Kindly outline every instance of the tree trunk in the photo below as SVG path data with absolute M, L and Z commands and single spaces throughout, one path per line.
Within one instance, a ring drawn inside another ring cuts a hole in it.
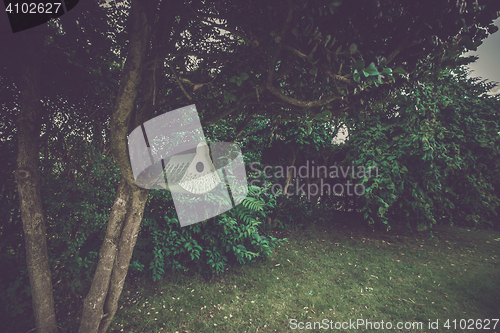
M 128 210 L 130 189 L 127 183 L 122 176 L 117 192 L 115 201 L 112 207 L 106 233 L 103 244 L 99 253 L 99 260 L 89 293 L 85 299 L 79 332 L 97 332 L 100 323 L 104 316 L 103 305 L 108 292 L 112 270 L 115 259 L 123 223 Z
M 126 218 L 125 223 L 120 240 L 112 273 L 109 291 L 104 305 L 104 309 L 106 316 L 102 321 L 99 327 L 99 332 L 105 332 L 109 326 L 118 308 L 118 300 L 122 291 L 124 283 L 128 270 L 133 251 L 138 235 L 140 225 L 148 196 L 148 190 L 134 189 L 131 194 L 131 205 Z
M 123 288 L 130 261 L 137 237 L 149 191 L 140 189 L 135 185 L 128 155 L 127 140 L 130 124 L 130 120 L 136 108 L 136 100 L 141 80 L 144 62 L 149 48 L 152 20 L 148 20 L 148 14 L 153 12 L 156 7 L 154 0 L 149 8 L 144 7 L 144 2 L 133 0 L 131 5 L 129 26 L 130 30 L 130 40 L 127 59 L 125 63 L 120 86 L 111 122 L 110 143 L 113 156 L 121 172 L 121 177 L 114 204 L 111 211 L 107 230 L 99 256 L 99 262 L 88 294 L 85 298 L 79 333 L 101 333 L 107 330 L 117 310 L 119 297 Z
M 39 146 L 41 113 L 40 60 L 32 54 L 39 54 L 43 46 L 44 34 L 24 35 L 26 39 L 24 47 L 22 61 L 22 75 L 20 83 L 20 112 L 18 120 L 18 146 L 17 169 L 15 175 L 19 195 L 21 216 L 23 224 L 26 252 L 26 257 L 31 289 L 34 316 L 37 333 L 56 333 L 57 331 L 51 274 L 48 259 L 46 236 L 46 229 L 42 207 L 42 203 L 40 191 L 39 160 Z

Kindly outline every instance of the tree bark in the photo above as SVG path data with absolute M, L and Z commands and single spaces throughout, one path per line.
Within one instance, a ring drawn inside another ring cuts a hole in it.
M 99 256 L 99 262 L 89 292 L 84 301 L 83 312 L 78 333 L 98 333 L 105 332 L 109 326 L 117 310 L 119 297 L 123 287 L 138 233 L 149 191 L 141 189 L 135 185 L 128 154 L 127 141 L 127 135 L 130 129 L 130 120 L 136 109 L 136 100 L 138 93 L 146 56 L 149 49 L 151 30 L 151 20 L 147 16 L 156 9 L 155 1 L 148 2 L 149 7 L 145 7 L 145 2 L 133 0 L 130 11 L 130 40 L 127 59 L 125 63 L 120 86 L 111 122 L 110 143 L 112 153 L 121 173 L 121 177 L 114 204 L 111 211 L 107 230 Z
M 148 195 L 148 190 L 134 189 L 131 194 L 131 205 L 129 210 L 118 246 L 118 250 L 114 264 L 108 294 L 104 305 L 104 309 L 106 316 L 100 323 L 98 332 L 105 332 L 109 326 L 118 308 L 118 300 L 122 291 L 135 244 L 137 239 L 142 218 Z
M 24 44 L 22 63 L 22 75 L 20 83 L 20 112 L 18 120 L 18 146 L 17 169 L 15 175 L 19 195 L 21 216 L 23 224 L 26 252 L 26 257 L 31 289 L 33 307 L 36 329 L 37 333 L 56 333 L 57 331 L 51 274 L 48 259 L 46 236 L 46 229 L 42 207 L 42 203 L 40 191 L 39 160 L 39 147 L 41 111 L 40 62 L 38 56 L 32 56 L 39 53 L 43 46 L 44 34 L 35 34 L 33 35 L 25 35 L 26 40 Z
M 82 317 L 80 325 L 79 332 L 97 332 L 104 315 L 103 305 L 105 301 L 109 288 L 109 284 L 115 259 L 123 223 L 128 209 L 130 189 L 122 176 L 117 192 L 115 201 L 112 207 L 105 237 L 99 255 L 99 259 L 90 290 L 84 301 Z

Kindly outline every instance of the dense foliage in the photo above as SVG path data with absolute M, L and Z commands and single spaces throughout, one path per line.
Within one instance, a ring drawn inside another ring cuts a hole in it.
M 446 71 L 430 78 L 423 77 L 428 69 L 424 67 L 417 73 L 417 79 L 400 90 L 384 103 L 372 105 L 350 122 L 349 158 L 355 161 L 356 166 L 367 168 L 376 165 L 379 169 L 379 177 L 366 177 L 361 180 L 366 189 L 362 211 L 369 223 L 380 222 L 387 224 L 392 213 L 398 216 L 390 223 L 405 223 L 422 231 L 443 219 L 448 223 L 457 223 L 472 226 L 498 225 L 500 198 L 499 168 L 500 164 L 500 102 L 498 98 L 485 94 L 494 86 L 476 78 L 468 79 L 464 70 Z
M 175 217 L 175 211 L 169 193 L 155 191 L 151 197 L 140 235 L 133 258 L 132 267 L 139 271 L 151 271 L 147 274 L 152 276 L 153 280 L 159 279 L 166 270 L 186 270 L 191 268 L 205 276 L 209 277 L 215 274 L 222 273 L 228 264 L 235 263 L 245 264 L 253 261 L 258 258 L 267 258 L 271 252 L 271 248 L 277 241 L 274 237 L 262 235 L 260 226 L 265 218 L 265 208 L 275 204 L 271 201 L 266 201 L 266 197 L 259 194 L 259 188 L 254 186 L 249 188 L 249 196 L 237 207 L 208 220 L 187 227 L 181 228 L 178 221 Z

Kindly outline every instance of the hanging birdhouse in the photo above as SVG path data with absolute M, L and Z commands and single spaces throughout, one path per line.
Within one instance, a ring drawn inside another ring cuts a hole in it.
M 174 155 L 170 159 L 164 170 L 168 188 L 171 192 L 199 194 L 207 193 L 216 187 L 221 181 L 210 158 L 208 145 L 202 142 L 197 145 L 195 153 Z

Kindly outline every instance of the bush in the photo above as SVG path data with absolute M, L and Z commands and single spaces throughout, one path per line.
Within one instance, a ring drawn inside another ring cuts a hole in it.
M 265 197 L 257 186 L 250 186 L 248 196 L 238 205 L 232 209 L 206 221 L 181 228 L 175 215 L 175 211 L 170 197 L 170 192 L 162 191 L 152 191 L 139 236 L 132 260 L 131 268 L 136 271 L 142 272 L 152 276 L 153 280 L 158 280 L 166 270 L 195 270 L 205 276 L 212 276 L 223 272 L 226 266 L 233 263 L 247 264 L 261 258 L 267 258 L 271 253 L 271 247 L 281 242 L 274 237 L 262 235 L 262 223 L 265 217 L 265 212 L 272 203 L 265 201 Z

